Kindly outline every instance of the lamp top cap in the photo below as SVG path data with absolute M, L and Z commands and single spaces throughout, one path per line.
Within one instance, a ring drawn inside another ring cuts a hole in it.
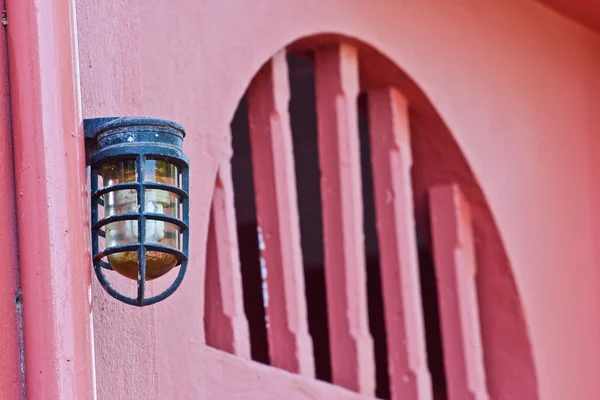
M 127 130 L 127 128 L 138 128 L 147 127 L 151 129 L 155 127 L 181 137 L 185 138 L 185 128 L 180 124 L 169 120 L 147 117 L 137 117 L 125 116 L 123 117 L 108 117 L 84 119 L 84 127 L 85 137 L 91 139 L 96 139 L 103 134 L 116 129 L 121 130 Z

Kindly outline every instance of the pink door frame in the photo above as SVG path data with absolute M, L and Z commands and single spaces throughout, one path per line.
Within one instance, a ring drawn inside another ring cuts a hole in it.
M 18 292 L 19 282 L 17 239 L 16 199 L 14 185 L 12 137 L 10 118 L 11 107 L 9 95 L 8 60 L 6 30 L 1 30 L 0 35 L 0 48 L 2 52 L 0 59 L 0 166 L 0 206 L 0 254 L 2 258 L 0 265 L 0 342 L 2 349 L 2 355 L 0 359 L 0 393 L 7 398 L 14 399 L 23 398 L 23 379 L 21 371 L 20 348 L 19 338 L 20 332 L 20 316 L 21 298 Z
M 9 23 L 7 27 L 16 191 L 18 242 L 23 308 L 24 362 L 27 398 L 70 399 L 94 399 L 93 361 L 91 337 L 91 277 L 86 178 L 78 81 L 74 2 L 69 0 L 6 0 L 6 6 Z

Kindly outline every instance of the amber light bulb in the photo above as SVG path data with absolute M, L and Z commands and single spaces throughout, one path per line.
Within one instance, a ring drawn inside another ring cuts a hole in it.
M 163 214 L 179 218 L 179 201 L 178 196 L 168 191 L 156 189 L 145 189 L 145 212 Z M 106 216 L 116 215 L 131 212 L 138 212 L 137 192 L 134 188 L 109 192 L 104 195 L 105 212 Z M 167 222 L 146 219 L 146 243 L 157 243 L 179 249 L 179 226 Z M 107 224 L 105 229 L 106 247 L 128 244 L 138 242 L 138 220 L 126 220 Z M 126 160 L 105 164 L 101 167 L 100 174 L 104 181 L 104 186 L 128 182 L 134 182 L 138 179 L 134 160 Z M 168 162 L 157 160 L 147 160 L 144 181 L 178 185 L 178 171 L 176 166 Z M 170 254 L 158 251 L 146 251 L 146 280 L 151 280 L 159 277 L 170 271 L 177 263 L 177 258 Z M 108 255 L 108 262 L 115 271 L 124 276 L 134 280 L 138 280 L 138 251 L 128 251 Z

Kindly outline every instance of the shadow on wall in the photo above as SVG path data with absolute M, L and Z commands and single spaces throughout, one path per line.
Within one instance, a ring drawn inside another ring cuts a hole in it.
M 482 338 L 489 394 L 495 399 L 538 398 L 537 382 L 527 330 L 520 299 L 499 233 L 481 189 L 451 133 L 424 94 L 413 81 L 389 60 L 373 49 L 349 39 L 344 40 L 353 42 L 360 50 L 360 73 L 361 87 L 392 86 L 399 88 L 409 101 L 413 164 L 412 175 L 421 275 L 421 284 L 427 341 L 428 361 L 437 398 L 445 398 L 445 382 L 434 270 L 431 253 L 427 197 L 427 188 L 443 183 L 458 183 L 471 206 L 478 268 L 477 283 Z M 312 48 L 333 41 L 340 41 L 339 37 L 331 35 L 303 39 L 290 46 L 288 60 L 291 91 L 290 116 L 293 138 L 304 271 L 310 334 L 313 340 L 316 375 L 319 380 L 331 381 L 323 257 L 323 244 L 317 138 L 317 131 Z M 249 324 L 253 359 L 268 365 L 269 361 L 262 295 L 251 157 L 245 96 L 241 101 L 231 124 L 234 154 L 232 165 L 245 309 Z M 369 306 L 370 329 L 374 339 L 377 375 L 377 397 L 389 399 L 385 331 L 382 304 L 369 149 L 366 103 L 362 97 L 358 99 L 364 210 L 364 224 Z

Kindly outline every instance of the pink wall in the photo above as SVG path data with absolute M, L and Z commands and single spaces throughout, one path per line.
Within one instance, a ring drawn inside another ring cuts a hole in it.
M 14 164 L 2 166 L 14 174 L 14 193 L 11 180 L 2 179 L 0 191 L 6 196 L 14 196 L 14 203 L 5 197 L 1 198 L 4 211 L 16 204 L 16 227 L 4 225 L 1 229 L 17 233 L 17 243 L 20 287 L 22 291 L 22 322 L 23 352 L 21 356 L 21 367 L 26 375 L 24 396 L 31 399 L 40 398 L 90 399 L 94 396 L 91 315 L 91 286 L 88 194 L 85 171 L 85 158 L 78 76 L 74 15 L 75 7 L 72 1 L 57 0 L 41 2 L 7 0 L 5 6 L 10 19 L 10 27 L 5 20 L 10 98 L 10 110 Z M 13 297 L 15 292 L 9 288 L 11 279 L 8 266 L 16 258 L 2 246 L 0 254 L 7 259 L 3 271 L 7 277 L 0 290 L 5 300 Z M 16 349 L 10 339 L 2 337 L 0 346 L 8 346 L 9 350 L 6 359 L 10 360 Z M 0 397 L 19 398 L 18 394 L 3 385 Z M 3 361 L 0 378 L 9 377 L 11 372 Z M 1 238 L 5 245 L 13 243 L 15 238 L 9 234 Z M 3 322 L 10 329 L 11 323 L 8 319 Z
M 79 43 L 84 117 L 129 113 L 154 115 L 180 121 L 187 127 L 186 151 L 190 155 L 193 171 L 192 256 L 188 275 L 180 291 L 168 301 L 152 309 L 130 311 L 104 300 L 101 290 L 95 292 L 96 349 L 100 398 L 110 398 L 118 388 L 136 394 L 161 393 L 165 399 L 195 393 L 202 381 L 196 367 L 202 364 L 204 333 L 200 316 L 203 309 L 202 274 L 209 207 L 217 164 L 229 156 L 229 124 L 238 101 L 260 66 L 280 49 L 300 37 L 326 31 L 357 37 L 378 49 L 406 71 L 426 93 L 455 136 L 482 187 L 500 230 L 523 303 L 533 348 L 542 399 L 595 399 L 600 391 L 600 354 L 599 273 L 596 267 L 600 255 L 594 251 L 600 217 L 593 208 L 600 197 L 600 182 L 594 177 L 592 151 L 600 147 L 592 132 L 598 125 L 594 106 L 600 99 L 600 38 L 537 4 L 467 0 L 455 2 L 397 2 L 372 0 L 367 8 L 360 0 L 308 0 L 291 5 L 280 1 L 180 1 L 176 7 L 166 0 L 113 1 L 110 5 L 98 0 L 78 0 Z M 124 378 L 110 367 L 110 353 L 130 354 L 131 365 L 159 362 L 143 377 Z M 139 339 L 150 341 L 142 346 L 109 331 L 117 326 L 120 333 L 139 332 L 139 323 L 147 324 Z
M 21 368 L 19 336 L 22 325 L 20 320 L 19 309 L 22 305 L 21 300 L 17 295 L 19 284 L 19 264 L 17 244 L 17 217 L 15 199 L 15 187 L 13 163 L 13 155 L 11 123 L 11 112 L 9 92 L 8 71 L 7 42 L 6 35 L 3 31 L 0 35 L 0 45 L 3 50 L 0 56 L 0 163 L 4 166 L 0 170 L 0 203 L 2 207 L 0 211 L 0 253 L 2 260 L 0 264 L 0 335 L 0 344 L 3 354 L 0 358 L 0 396 L 8 398 L 22 398 L 24 394 Z

